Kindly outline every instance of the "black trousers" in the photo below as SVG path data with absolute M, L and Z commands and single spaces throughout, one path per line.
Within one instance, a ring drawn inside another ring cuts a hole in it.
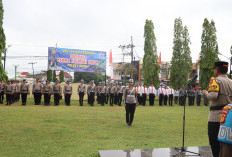
M 114 100 L 114 93 L 110 93 L 110 106 L 113 106 Z
M 65 94 L 65 102 L 66 106 L 70 106 L 70 102 L 71 94 Z
M 27 93 L 21 93 L 22 103 L 22 105 L 26 105 L 27 99 Z
M 185 96 L 180 96 L 179 100 L 179 104 L 180 106 L 184 106 L 185 104 Z
M 59 105 L 60 98 L 60 94 L 58 93 L 54 93 L 54 105 L 57 106 Z
M 164 95 L 162 94 L 160 94 L 159 97 L 159 106 L 162 106 L 163 99 Z
M 12 105 L 15 101 L 14 98 L 15 93 L 14 92 L 11 96 L 11 103 Z
M 167 105 L 168 96 L 166 95 L 164 95 L 164 105 Z
M 172 105 L 173 103 L 173 94 L 170 94 L 169 97 L 169 106 L 174 106 Z
M 122 95 L 122 93 L 118 93 L 118 106 L 121 106 L 122 100 L 123 93 Z
M 118 101 L 118 94 L 115 94 L 114 97 L 114 104 L 117 105 Z
M 197 106 L 200 106 L 201 102 L 201 95 L 197 95 Z
M 97 93 L 97 104 L 100 104 L 100 93 Z
M 12 98 L 12 95 L 10 94 L 6 94 L 6 98 L 7 104 L 5 105 L 11 105 L 12 101 L 11 103 L 12 99 L 11 101 Z
M 84 92 L 79 92 L 79 100 L 80 106 L 83 106 L 83 104 Z
M 106 99 L 105 103 L 108 104 L 109 96 L 108 92 L 106 95 Z
M 90 106 L 93 106 L 94 104 L 94 100 L 95 92 L 90 92 L 89 99 Z
M 142 105 L 145 106 L 146 104 L 147 94 L 142 94 Z
M 35 91 L 34 96 L 34 101 L 35 105 L 40 105 L 41 103 L 41 92 L 37 93 Z
M 149 97 L 149 104 L 150 106 L 154 106 L 154 104 L 155 94 L 151 94 L 150 92 Z
M 16 96 L 16 100 L 19 101 L 20 97 L 20 93 L 17 93 Z
M 195 96 L 193 96 L 192 99 L 192 105 L 196 104 L 195 103 Z
M 90 103 L 90 97 L 89 99 L 90 95 L 91 94 L 87 94 L 87 101 L 89 105 Z
M 209 141 L 213 155 L 215 157 L 219 157 L 220 149 L 220 144 L 218 140 L 218 134 L 220 126 L 220 123 L 218 122 L 208 122 L 208 133 Z
M 174 100 L 175 104 L 178 104 L 178 96 L 175 96 Z
M 139 105 L 141 105 L 141 98 L 140 94 L 137 94 L 137 97 Z
M 4 91 L 1 91 L 0 94 L 0 103 L 2 103 L 3 105 L 4 97 Z
M 105 104 L 105 100 L 106 98 L 105 93 L 100 93 L 100 102 L 101 106 L 104 106 Z
M 44 105 L 49 105 L 50 101 L 50 94 L 48 93 L 44 93 Z
M 136 107 L 136 104 L 126 104 L 125 108 L 126 110 L 126 123 L 128 124 L 132 124 L 133 123 L 134 115 Z

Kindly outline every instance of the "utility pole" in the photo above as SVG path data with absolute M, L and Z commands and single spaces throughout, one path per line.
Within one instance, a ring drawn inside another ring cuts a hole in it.
M 33 65 L 37 63 L 35 62 L 31 62 L 27 64 L 32 64 L 33 76 L 34 79 L 34 66 Z
M 135 46 L 133 44 L 133 39 L 131 35 L 131 44 L 125 45 L 126 44 L 122 45 L 121 45 L 118 47 L 122 49 L 123 61 L 124 63 L 124 56 L 131 56 L 131 63 L 133 60 L 133 49 Z M 126 49 L 130 49 L 130 52 L 127 52 L 126 54 L 126 51 L 125 53 Z
M 17 80 L 17 67 L 19 67 L 15 65 L 14 68 L 15 66 L 15 80 Z

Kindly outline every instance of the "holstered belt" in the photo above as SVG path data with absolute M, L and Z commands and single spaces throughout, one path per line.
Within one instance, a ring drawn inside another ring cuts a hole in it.
M 215 110 L 221 110 L 227 105 L 222 105 L 224 106 L 212 106 L 210 107 L 210 111 Z

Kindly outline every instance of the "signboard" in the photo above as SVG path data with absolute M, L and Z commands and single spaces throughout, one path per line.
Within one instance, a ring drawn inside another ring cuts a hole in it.
M 100 51 L 93 51 L 87 50 L 73 49 L 61 48 L 49 47 L 48 50 L 48 69 L 51 70 L 60 70 L 78 72 L 90 72 L 105 73 L 106 69 L 106 52 Z

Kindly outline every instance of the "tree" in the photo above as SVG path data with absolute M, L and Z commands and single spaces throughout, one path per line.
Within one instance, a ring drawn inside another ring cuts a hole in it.
M 156 38 L 154 32 L 154 26 L 152 20 L 146 20 L 144 28 L 144 36 L 145 40 L 144 45 L 144 52 L 143 63 L 142 72 L 143 70 L 144 83 L 148 85 L 148 86 L 152 83 L 154 83 L 155 86 L 158 86 L 159 82 L 159 76 L 160 66 L 159 66 L 157 53 Z
M 214 62 L 215 62 L 219 60 L 218 55 L 219 53 L 217 40 L 216 33 L 216 29 L 214 21 L 212 19 L 210 23 L 206 17 L 204 20 L 203 26 L 203 30 L 201 38 L 201 47 L 200 66 L 200 85 L 203 89 L 207 88 L 211 77 L 214 76 L 214 69 L 213 71 Z
M 53 78 L 52 75 L 52 70 L 48 70 L 47 73 L 47 79 L 50 83 L 51 82 Z
M 74 75 L 74 81 L 75 83 L 80 82 L 81 78 L 82 79 L 86 82 L 84 83 L 88 83 L 92 80 L 94 80 L 95 85 L 96 84 L 99 84 L 99 82 L 105 81 L 105 76 L 100 73 L 84 72 L 75 72 Z
M 187 26 L 183 27 L 182 20 L 181 18 L 176 18 L 174 22 L 174 28 L 173 53 L 171 61 L 170 77 L 170 81 L 171 85 L 175 88 L 180 88 L 187 83 L 189 74 L 191 73 L 192 60 L 190 55 L 191 53 L 189 45 L 190 43 L 190 39 Z
M 64 75 L 64 71 L 62 71 L 64 70 L 60 71 L 59 75 L 59 79 L 60 83 L 65 82 Z
M 56 71 L 54 69 L 53 71 L 52 74 L 53 72 L 52 77 L 52 81 L 55 82 L 56 80 Z
M 0 0 L 0 78 L 2 78 L 4 82 L 6 82 L 8 78 L 3 67 L 2 63 L 3 55 L 6 51 L 5 35 L 4 30 L 2 24 L 3 26 L 3 18 L 4 12 L 2 0 Z

